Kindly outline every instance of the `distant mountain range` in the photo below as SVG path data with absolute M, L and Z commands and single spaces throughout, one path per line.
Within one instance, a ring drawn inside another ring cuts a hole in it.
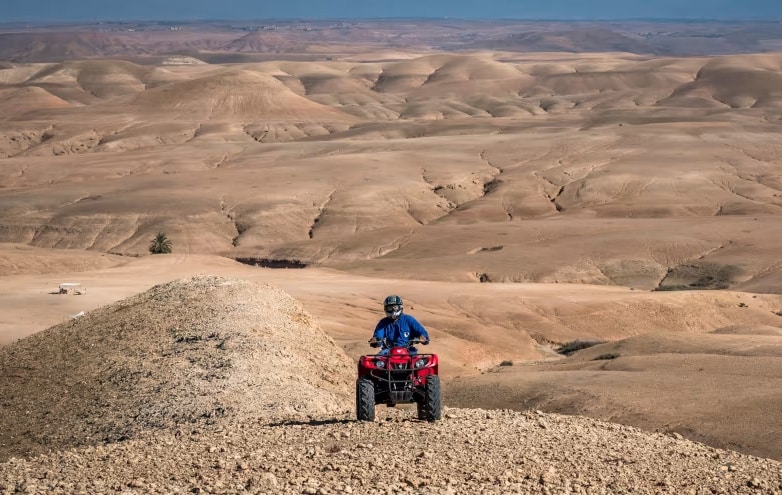
M 32 62 L 52 62 L 89 58 L 121 58 L 190 55 L 221 63 L 229 56 L 238 57 L 238 61 L 252 59 L 253 54 L 294 54 L 320 57 L 376 49 L 446 50 L 452 51 L 493 50 L 519 52 L 625 52 L 650 55 L 695 56 L 782 51 L 782 22 L 655 21 L 556 22 L 550 21 L 482 21 L 395 19 L 356 21 L 266 21 L 254 23 L 232 24 L 224 22 L 144 23 L 97 23 L 81 25 L 0 25 L 0 61 L 17 63 Z

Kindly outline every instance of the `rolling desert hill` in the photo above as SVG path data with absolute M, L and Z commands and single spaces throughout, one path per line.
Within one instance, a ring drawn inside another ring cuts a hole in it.
M 779 275 L 772 232 L 777 231 L 782 201 L 778 157 L 780 55 L 648 60 L 629 55 L 575 58 L 481 53 L 441 54 L 387 62 L 271 62 L 233 66 L 193 65 L 151 69 L 123 62 L 69 63 L 7 69 L 9 111 L 2 141 L 2 241 L 46 247 L 89 248 L 128 256 L 146 253 L 146 238 L 164 230 L 181 251 L 325 266 L 358 273 L 392 276 L 391 266 L 437 280 L 588 283 L 627 285 L 642 289 L 670 286 L 751 288 L 771 292 Z
M 168 24 L 108 24 L 94 37 L 50 27 L 34 47 L 35 35 L 1 37 L 0 112 L 0 439 L 0 492 L 190 492 L 369 493 L 382 481 L 394 492 L 579 493 L 782 493 L 779 415 L 782 323 L 782 133 L 782 46 L 775 48 L 776 26 L 698 23 L 561 24 L 398 20 L 388 23 Z M 412 420 L 408 409 L 381 410 L 375 424 L 356 424 L 351 415 L 353 367 L 381 313 L 379 300 L 396 293 L 433 335 L 431 350 L 441 356 L 446 419 L 431 425 Z M 160 232 L 172 241 L 174 254 L 149 256 L 149 243 Z M 420 463 L 422 471 L 398 476 L 380 468 L 392 455 L 396 466 Z M 57 293 L 61 283 L 81 283 L 80 295 Z M 595 344 L 568 355 L 561 350 L 585 340 Z

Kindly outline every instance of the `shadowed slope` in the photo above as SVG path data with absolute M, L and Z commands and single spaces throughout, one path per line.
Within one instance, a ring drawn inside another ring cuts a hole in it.
M 708 62 L 699 71 L 694 81 L 677 88 L 669 99 L 659 102 L 666 105 L 696 105 L 701 100 L 705 106 L 711 98 L 717 104 L 721 104 L 733 108 L 757 108 L 778 109 L 782 107 L 782 55 L 757 55 L 744 57 L 723 57 Z
M 0 90 L 0 120 L 8 120 L 21 117 L 25 114 L 34 110 L 50 109 L 55 108 L 67 108 L 71 104 L 39 87 L 27 87 L 25 88 L 6 90 Z
M 73 84 L 99 99 L 130 93 L 142 92 L 147 87 L 143 81 L 150 69 L 128 62 L 113 60 L 93 60 L 91 61 L 67 62 L 60 64 L 49 65 L 27 79 L 26 84 L 57 85 Z

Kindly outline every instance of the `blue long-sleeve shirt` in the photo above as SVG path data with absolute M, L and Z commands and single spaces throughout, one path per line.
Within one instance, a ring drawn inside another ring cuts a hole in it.
M 395 320 L 389 317 L 382 318 L 377 324 L 373 334 L 373 338 L 378 340 L 389 339 L 392 347 L 401 346 L 406 346 L 410 339 L 422 339 L 429 340 L 429 336 L 425 328 L 413 317 L 404 313 Z

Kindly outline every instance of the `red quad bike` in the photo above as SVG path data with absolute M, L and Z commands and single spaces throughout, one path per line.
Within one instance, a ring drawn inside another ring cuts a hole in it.
M 365 355 L 360 358 L 358 364 L 358 378 L 356 382 L 356 418 L 361 421 L 375 421 L 375 404 L 385 404 L 390 408 L 399 403 L 416 403 L 418 419 L 432 422 L 441 419 L 442 411 L 440 379 L 438 375 L 438 356 L 434 354 L 410 354 L 410 348 L 414 345 L 424 342 L 416 339 L 410 341 L 406 347 L 389 347 L 388 355 Z M 370 342 L 373 347 L 379 347 L 379 343 Z

